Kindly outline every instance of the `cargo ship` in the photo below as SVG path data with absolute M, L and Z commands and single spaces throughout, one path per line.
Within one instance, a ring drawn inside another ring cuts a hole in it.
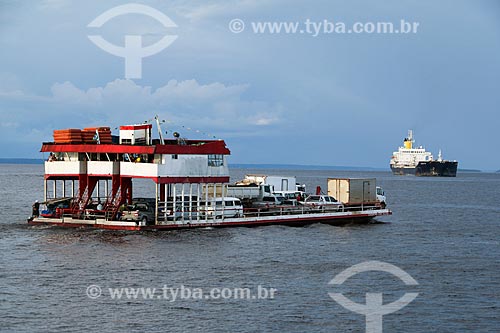
M 437 160 L 434 159 L 432 153 L 426 151 L 423 146 L 413 147 L 414 142 L 413 135 L 413 130 L 408 130 L 408 136 L 404 139 L 403 146 L 393 153 L 390 163 L 390 167 L 394 175 L 434 176 L 443 177 L 456 177 L 458 162 L 456 161 L 443 160 L 441 150 L 439 152 Z
M 33 225 L 54 225 L 64 227 L 84 227 L 119 230 L 166 230 L 192 228 L 268 225 L 272 224 L 299 225 L 321 222 L 335 225 L 356 222 L 367 222 L 378 216 L 390 215 L 391 211 L 377 203 L 332 210 L 316 207 L 312 209 L 306 205 L 289 206 L 285 205 L 247 207 L 228 190 L 230 178 L 227 158 L 231 154 L 223 140 L 188 140 L 175 133 L 173 138 L 164 140 L 159 117 L 147 123 L 119 126 L 119 136 L 112 136 L 109 127 L 58 130 L 54 130 L 54 141 L 42 143 L 41 152 L 50 154 L 44 166 L 44 188 L 43 201 L 34 203 L 32 215 L 26 222 Z M 137 199 L 133 194 L 135 179 L 151 180 L 150 197 Z M 152 126 L 155 121 L 158 128 L 158 138 L 153 139 Z

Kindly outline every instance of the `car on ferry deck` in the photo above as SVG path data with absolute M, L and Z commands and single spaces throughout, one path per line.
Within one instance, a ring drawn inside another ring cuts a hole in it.
M 298 202 L 297 198 L 299 192 L 293 191 L 275 191 L 273 194 L 276 196 L 283 197 L 282 204 L 286 205 L 297 206 Z
M 206 203 L 205 202 L 201 204 L 200 211 L 205 213 L 208 218 L 212 218 L 243 217 L 243 206 L 240 199 L 235 197 L 217 197 L 217 198 L 210 200 Z
M 327 210 L 340 211 L 343 209 L 343 204 L 335 199 L 334 197 L 326 195 L 310 195 L 305 199 L 304 204 L 305 205 L 315 209 L 324 210 L 329 211 Z
M 155 206 L 147 201 L 139 201 L 132 204 L 133 205 L 128 205 L 126 209 L 122 213 L 120 220 L 125 221 L 131 221 L 140 222 L 145 225 L 151 223 L 155 221 Z

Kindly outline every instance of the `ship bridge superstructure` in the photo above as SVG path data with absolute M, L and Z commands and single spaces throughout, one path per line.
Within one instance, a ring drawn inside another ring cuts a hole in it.
M 414 142 L 413 135 L 413 131 L 409 129 L 408 135 L 403 142 L 403 146 L 398 148 L 398 151 L 394 151 L 390 162 L 391 167 L 400 168 L 415 168 L 419 162 L 432 161 L 433 157 L 432 153 L 426 151 L 423 146 L 413 148 Z

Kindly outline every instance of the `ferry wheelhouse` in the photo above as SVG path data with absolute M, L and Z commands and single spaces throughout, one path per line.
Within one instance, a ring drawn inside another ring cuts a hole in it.
M 223 140 L 188 140 L 180 138 L 164 139 L 161 133 L 160 123 L 157 119 L 159 139 L 152 139 L 152 124 L 140 124 L 121 126 L 118 137 L 112 137 L 109 128 L 89 128 L 82 130 L 75 129 L 54 131 L 54 142 L 44 142 L 40 151 L 51 154 L 45 163 L 44 197 L 41 210 L 36 209 L 28 220 L 29 224 L 48 224 L 69 227 L 89 227 L 124 230 L 173 229 L 199 227 L 243 226 L 276 224 L 300 225 L 317 222 L 337 224 L 355 221 L 366 221 L 377 216 L 392 214 L 389 210 L 378 207 L 365 207 L 358 210 L 340 211 L 312 211 L 304 207 L 275 207 L 271 209 L 253 209 L 235 210 L 236 201 L 226 200 L 227 187 L 230 180 L 227 158 L 231 153 Z M 150 198 L 135 198 L 133 194 L 134 179 L 150 179 L 153 184 Z M 134 203 L 143 202 L 149 213 L 137 210 L 135 219 L 124 218 Z M 225 214 L 236 210 L 237 214 Z

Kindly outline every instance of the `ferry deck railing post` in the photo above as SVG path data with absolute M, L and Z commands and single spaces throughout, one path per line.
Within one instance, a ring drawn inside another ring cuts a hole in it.
M 168 186 L 165 182 L 164 187 L 164 222 L 167 223 L 168 215 L 167 217 L 168 200 L 169 194 L 168 190 Z M 173 209 L 173 215 L 175 219 L 175 209 Z
M 208 222 L 208 212 L 209 202 L 208 197 L 209 199 L 208 193 L 209 189 L 208 187 L 208 183 L 206 183 L 204 184 L 205 194 L 205 222 Z
M 56 198 L 57 188 L 57 180 L 53 180 L 53 198 Z
M 44 202 L 47 201 L 47 181 L 48 180 L 44 179 Z
M 174 182 L 172 185 L 171 183 L 172 189 L 172 202 L 174 221 L 176 220 L 177 216 L 176 216 L 177 211 L 176 198 L 176 185 Z
M 196 219 L 198 223 L 200 220 L 200 184 L 196 184 L 196 189 L 197 205 L 196 204 L 197 209 L 196 214 Z
M 185 187 L 183 182 L 181 185 L 181 220 L 184 225 L 185 222 Z
M 191 183 L 189 183 L 189 220 L 191 221 L 193 218 L 193 213 L 192 196 L 192 188 L 193 184 Z

